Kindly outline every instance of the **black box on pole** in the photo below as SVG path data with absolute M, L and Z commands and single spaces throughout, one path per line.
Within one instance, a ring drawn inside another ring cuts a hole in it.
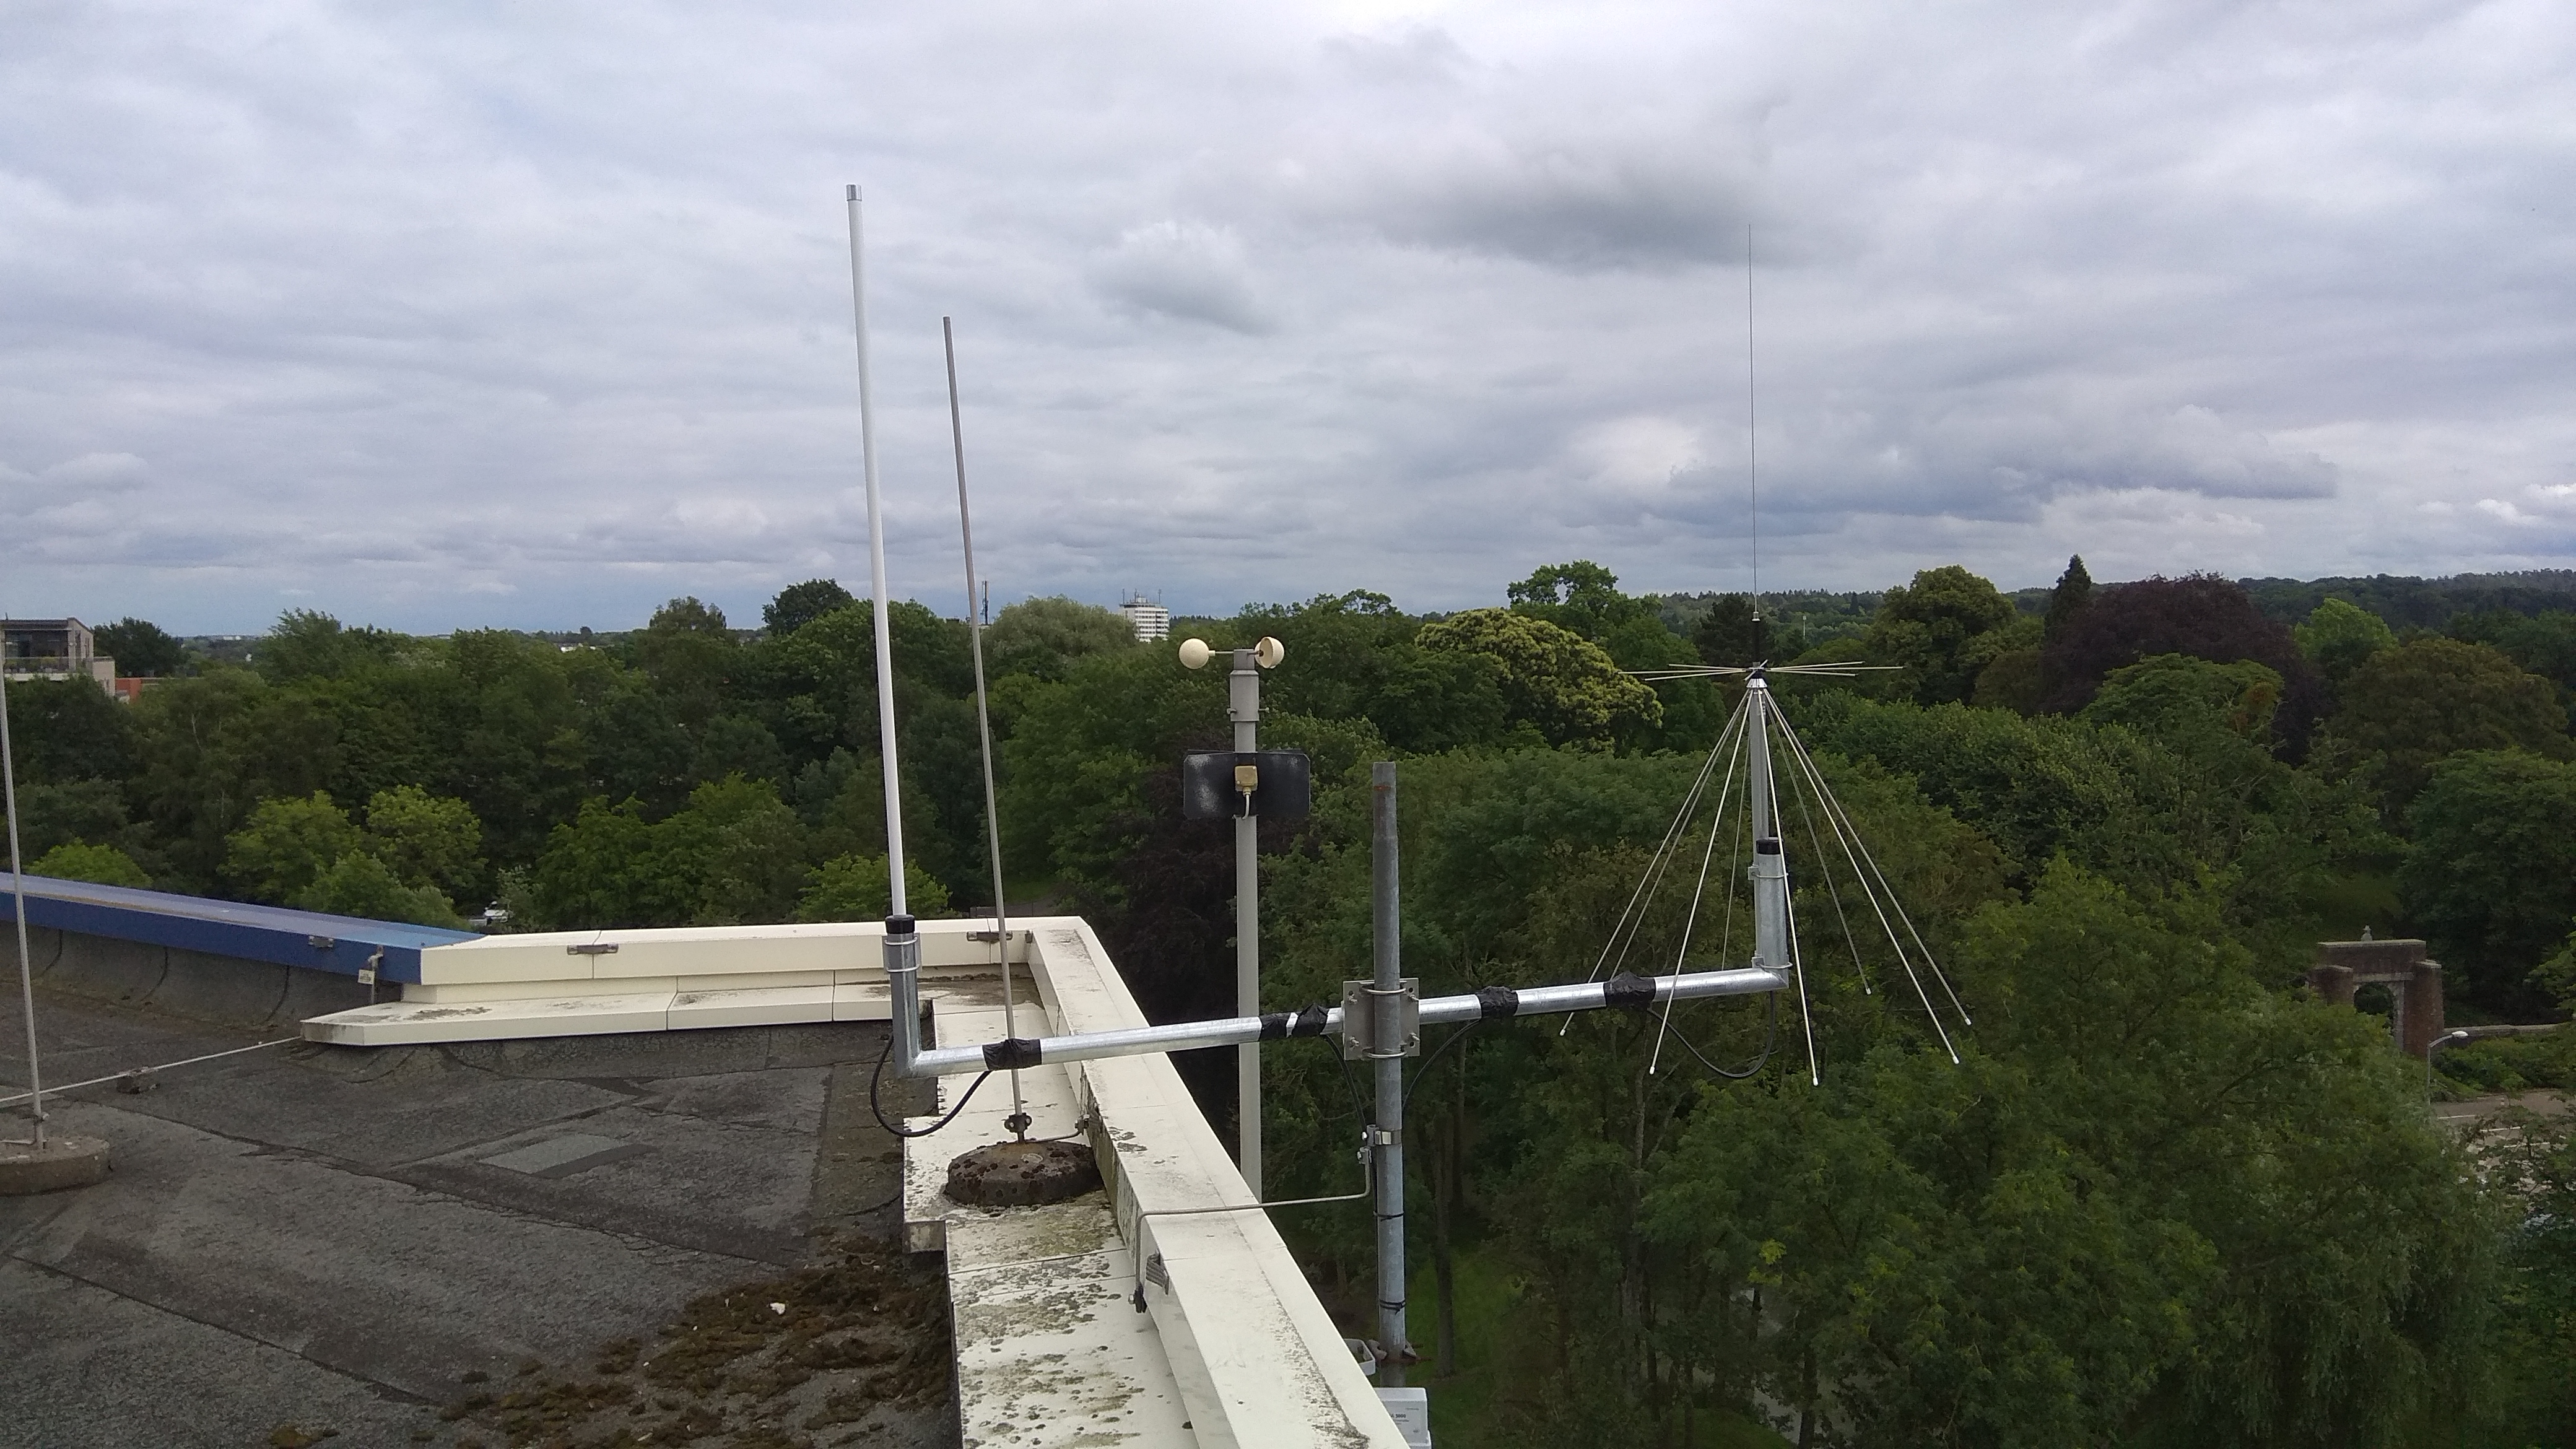
M 1311 812 L 1312 762 L 1303 751 L 1258 751 L 1254 752 L 1204 752 L 1185 755 L 1182 764 L 1182 797 L 1184 818 L 1192 820 L 1227 819 L 1248 815 L 1279 820 L 1301 820 Z M 1243 771 L 1250 770 L 1248 802 Z

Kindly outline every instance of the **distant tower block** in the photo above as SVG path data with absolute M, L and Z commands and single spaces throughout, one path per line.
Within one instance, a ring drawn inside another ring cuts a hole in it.
M 1130 595 L 1120 610 L 1131 626 L 1138 642 L 1160 641 L 1169 638 L 1170 612 L 1157 601 L 1149 601 L 1141 595 Z
M 2426 959 L 2426 943 L 2419 939 L 2319 942 L 2317 960 L 2307 973 L 2308 985 L 2325 1001 L 2351 1006 L 2361 985 L 2385 985 L 2391 993 L 2391 1033 L 2401 1051 L 2420 1058 L 2444 1031 L 2444 1003 L 2441 965 Z

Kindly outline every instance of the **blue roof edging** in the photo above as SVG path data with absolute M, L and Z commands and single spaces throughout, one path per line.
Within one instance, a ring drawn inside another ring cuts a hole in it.
M 374 957 L 381 980 L 419 983 L 422 950 L 481 938 L 474 933 L 28 875 L 24 877 L 28 925 L 355 976 Z M 6 878 L 0 878 L 0 920 L 15 920 L 15 904 Z

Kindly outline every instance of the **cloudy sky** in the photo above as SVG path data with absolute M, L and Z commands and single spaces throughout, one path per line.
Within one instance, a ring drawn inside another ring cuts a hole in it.
M 2010 586 L 2047 582 L 2080 549 L 2096 574 L 2450 572 L 2576 563 L 2576 9 L 2559 0 L 2453 3 L 1182 5 L 130 4 L 17 0 L 0 13 L 0 598 L 14 614 L 143 615 L 181 632 L 252 632 L 293 606 L 404 628 L 634 626 L 663 598 L 694 592 L 747 622 L 784 582 L 867 576 L 842 185 L 865 188 L 878 432 L 896 591 L 962 612 L 938 319 L 955 316 L 982 556 L 997 601 L 1056 591 L 1107 603 L 1140 589 L 1188 611 L 1370 587 L 1413 609 L 1484 604 L 1537 563 L 1588 556 L 1640 589 L 1747 585 L 1747 228 L 1765 584 L 1862 588 L 1959 560 Z

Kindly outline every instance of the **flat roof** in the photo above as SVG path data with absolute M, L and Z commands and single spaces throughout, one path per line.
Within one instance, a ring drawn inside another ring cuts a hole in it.
M 24 877 L 29 925 L 355 976 L 372 959 L 382 980 L 419 983 L 422 950 L 481 939 L 476 933 L 30 875 Z M 15 920 L 15 900 L 6 877 L 0 877 L 0 920 Z
M 865 1102 L 884 1027 L 855 1022 L 544 1041 L 359 1049 L 297 1043 L 165 1072 L 150 1093 L 95 1086 L 48 1100 L 50 1130 L 106 1138 L 114 1170 L 100 1185 L 34 1197 L 0 1197 L 0 1441 L 82 1449 L 141 1444 L 306 1442 L 331 1429 L 331 1445 L 521 1445 L 552 1437 L 537 1427 L 585 1406 L 660 1443 L 687 1440 L 682 1425 L 775 1426 L 781 1443 L 865 1433 L 875 1446 L 952 1444 L 945 1300 L 935 1263 L 916 1262 L 898 1244 L 899 1145 L 872 1121 Z M 251 1043 L 252 1033 L 45 993 L 37 1003 L 47 1079 L 69 1082 Z M 0 1097 L 24 1084 L 23 1040 L 0 1032 Z M 0 1110 L 0 1133 L 23 1136 L 22 1108 Z M 837 1366 L 797 1368 L 796 1354 L 828 1354 Z

